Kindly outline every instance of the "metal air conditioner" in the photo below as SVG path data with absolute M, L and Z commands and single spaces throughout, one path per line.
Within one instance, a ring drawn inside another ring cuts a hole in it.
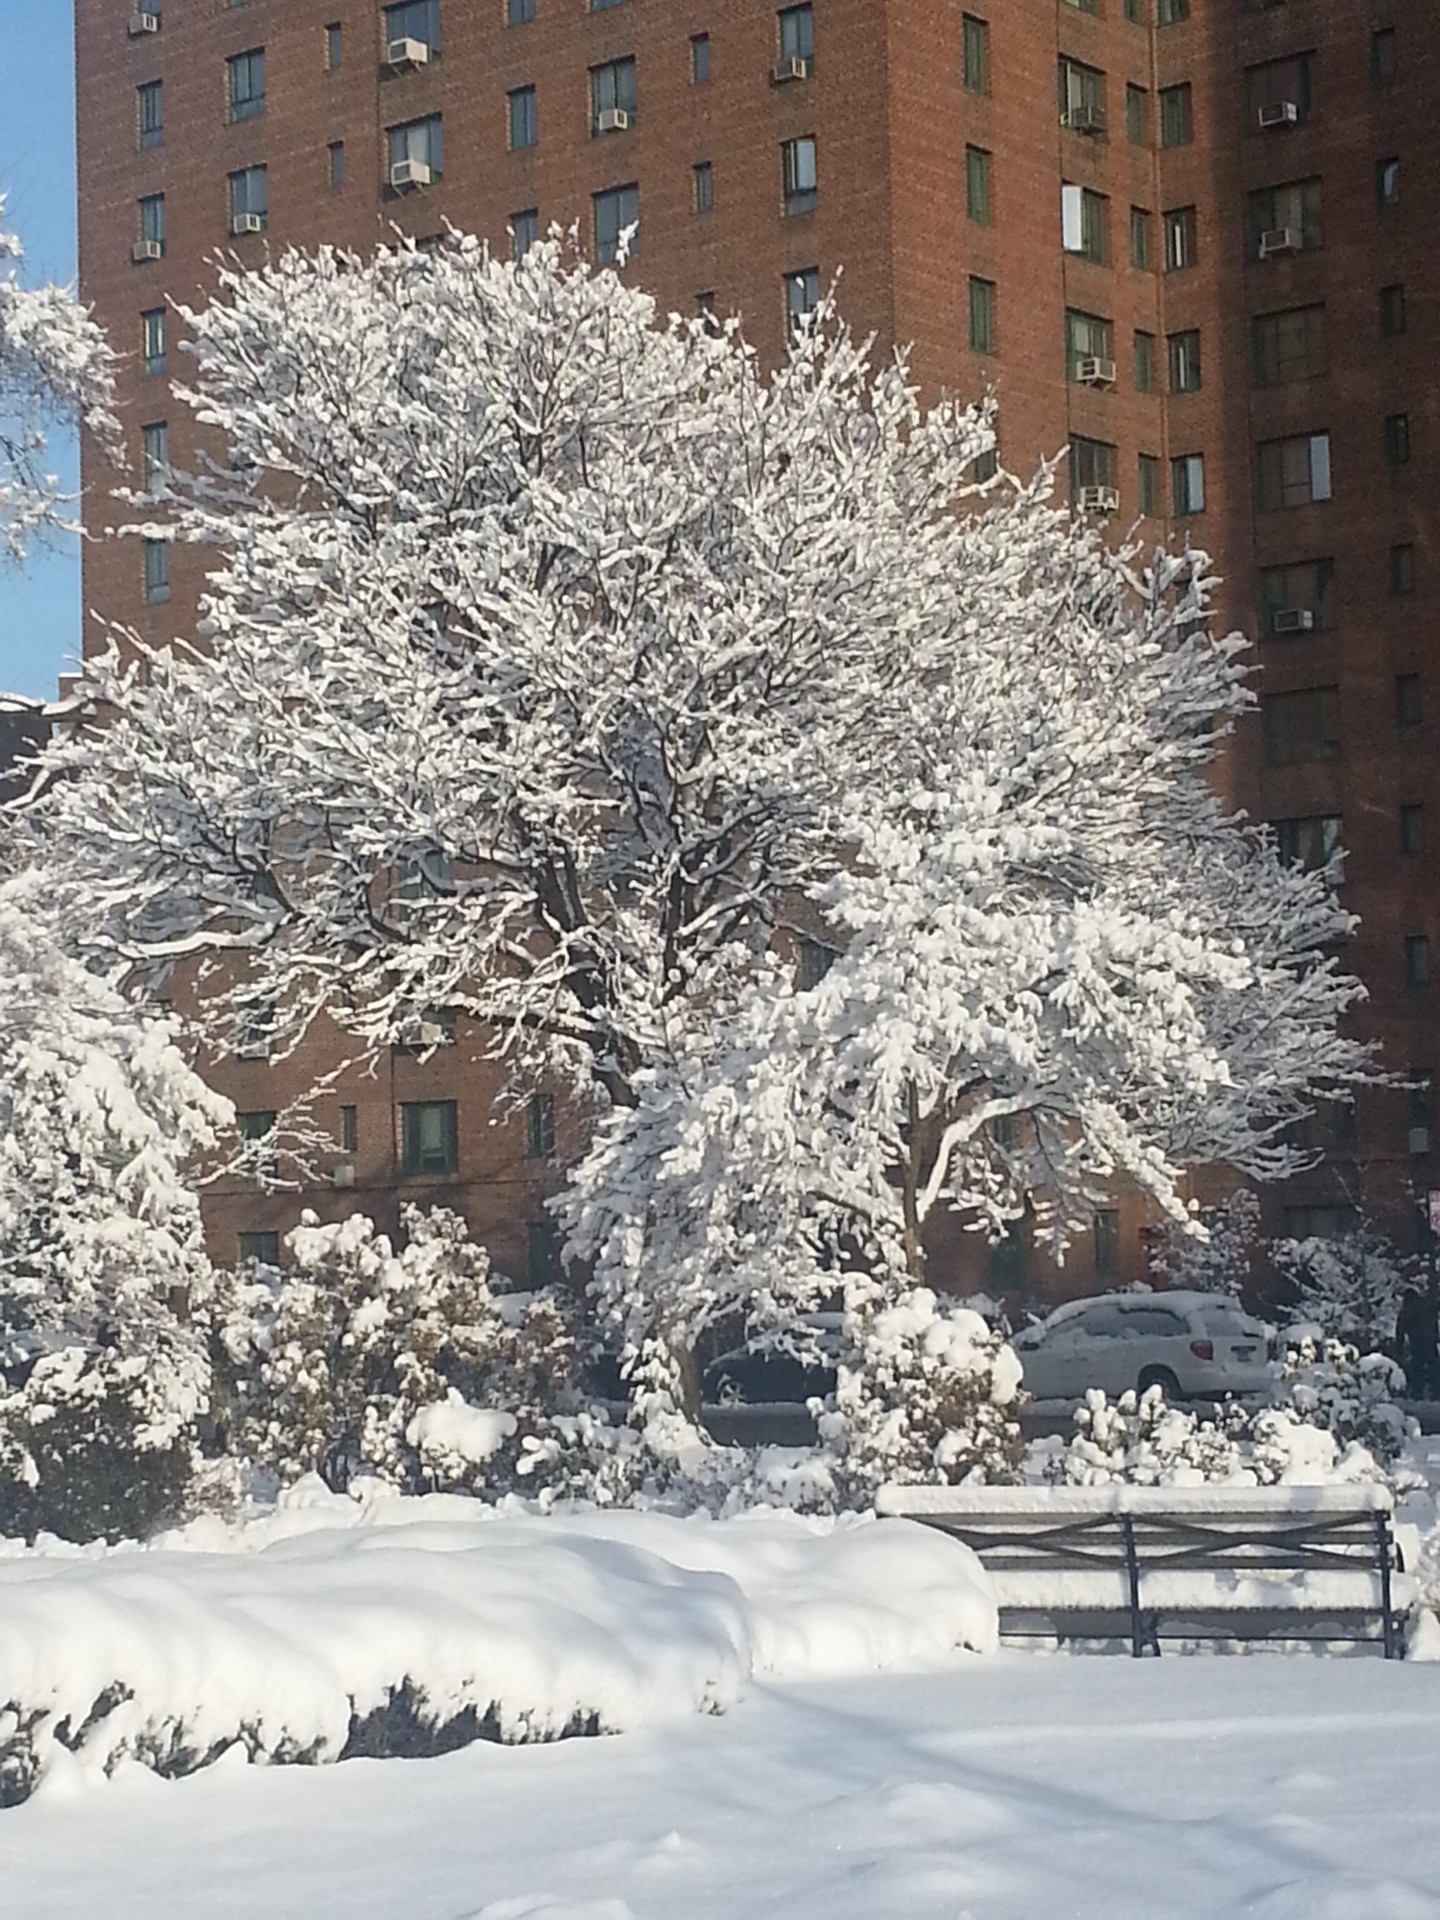
M 1097 386 L 1114 386 L 1117 376 L 1116 363 L 1111 359 L 1099 356 L 1088 356 L 1078 359 L 1075 378 L 1079 383 Z
M 1295 102 L 1287 100 L 1270 103 L 1258 109 L 1258 125 L 1263 130 L 1295 125 L 1298 121 L 1298 108 Z
M 132 261 L 137 264 L 161 259 L 163 255 L 163 243 L 155 239 L 142 239 L 135 242 L 132 247 Z
M 1094 485 L 1079 488 L 1075 503 L 1079 512 L 1113 512 L 1119 509 L 1119 495 L 1117 490 L 1108 486 Z
M 596 133 L 601 135 L 614 132 L 630 130 L 631 122 L 630 112 L 622 108 L 613 107 L 600 110 L 596 117 Z
M 1288 608 L 1273 610 L 1271 617 L 1271 631 L 1277 634 L 1308 632 L 1315 628 L 1315 615 L 1310 608 Z
M 417 66 L 427 64 L 431 56 L 431 50 L 427 42 L 413 37 L 406 36 L 387 42 L 385 64 L 392 69 Z
M 1412 1126 L 1409 1130 L 1409 1152 L 1413 1155 L 1427 1154 L 1430 1150 L 1430 1131 L 1428 1126 Z
M 1282 253 L 1300 251 L 1301 237 L 1299 231 L 1291 226 L 1263 231 L 1260 236 L 1258 249 L 1259 257 L 1263 259 Z
M 810 71 L 808 60 L 799 56 L 781 58 L 774 66 L 772 76 L 774 82 L 778 84 L 807 79 Z
M 400 189 L 430 184 L 433 178 L 432 169 L 429 162 L 418 159 L 405 159 L 391 166 L 389 178 L 392 189 Z
M 156 33 L 160 30 L 161 21 L 158 13 L 146 10 L 136 10 L 130 14 L 128 22 L 128 37 L 139 37 L 145 34 Z
M 340 1160 L 332 1167 L 330 1178 L 332 1187 L 338 1189 L 349 1189 L 354 1187 L 356 1180 L 356 1170 L 353 1160 Z
M 1100 133 L 1106 131 L 1107 119 L 1104 108 L 1094 104 L 1078 104 L 1070 107 L 1062 117 L 1062 125 L 1071 130 L 1086 133 Z
M 263 215 L 252 212 L 243 212 L 233 215 L 230 224 L 231 236 L 241 236 L 261 233 L 266 225 Z

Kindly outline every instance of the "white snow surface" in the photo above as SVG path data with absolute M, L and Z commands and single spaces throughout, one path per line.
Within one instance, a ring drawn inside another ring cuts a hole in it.
M 718 1521 L 630 1511 L 546 1517 L 449 1496 L 340 1498 L 309 1482 L 269 1515 L 236 1525 L 202 1521 L 145 1548 L 75 1550 L 56 1544 L 0 1554 L 0 1749 L 7 1704 L 43 1717 L 31 1738 L 41 1774 L 108 1775 L 122 1758 L 182 1748 L 205 1757 L 237 1741 L 252 1755 L 339 1759 L 355 1717 L 383 1708 L 402 1684 L 425 1697 L 425 1721 L 441 1725 L 472 1708 L 508 1742 L 549 1739 L 586 1724 L 606 1733 L 634 1729 L 680 1713 L 730 1710 L 758 1677 L 787 1681 L 953 1665 L 963 1647 L 991 1650 L 998 1634 L 989 1578 L 965 1546 L 906 1521 L 814 1521 L 776 1513 Z M 74 1755 L 62 1736 L 85 1723 L 99 1697 L 119 1688 L 128 1696 L 96 1715 Z

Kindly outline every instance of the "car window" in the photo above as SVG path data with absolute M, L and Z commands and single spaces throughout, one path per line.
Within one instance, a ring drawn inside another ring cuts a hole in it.
M 1188 1333 L 1188 1326 L 1173 1311 L 1146 1305 L 1119 1308 L 1123 1332 L 1130 1337 L 1177 1337 Z

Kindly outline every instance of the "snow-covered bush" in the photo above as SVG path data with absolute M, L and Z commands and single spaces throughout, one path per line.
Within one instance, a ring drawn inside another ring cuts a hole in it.
M 1355 1345 L 1326 1336 L 1319 1327 L 1299 1327 L 1287 1330 L 1280 1412 L 1333 1435 L 1339 1447 L 1360 1446 L 1389 1468 L 1394 1466 L 1417 1426 L 1397 1405 L 1405 1390 L 1404 1371 L 1383 1352 L 1361 1352 Z M 1257 1429 L 1267 1415 L 1257 1417 Z
M 401 1491 L 594 1491 L 594 1455 L 604 1464 L 613 1452 L 603 1421 L 583 1403 L 575 1308 L 557 1291 L 511 1296 L 491 1290 L 489 1258 L 453 1212 L 409 1207 L 403 1215 L 404 1243 L 398 1252 L 363 1214 L 323 1226 L 309 1213 L 286 1241 L 293 1265 L 269 1276 L 237 1276 L 215 1333 L 235 1372 L 234 1446 L 287 1484 L 316 1472 L 336 1491 L 371 1476 Z
M 1252 1277 L 1252 1264 L 1261 1246 L 1261 1213 L 1259 1200 L 1252 1188 L 1239 1187 L 1219 1206 L 1202 1210 L 1198 1219 L 1205 1236 L 1186 1231 L 1177 1221 L 1166 1224 L 1156 1265 L 1170 1289 L 1239 1295 Z
M 1272 1243 L 1271 1254 L 1276 1269 L 1295 1291 L 1297 1318 L 1318 1328 L 1326 1338 L 1355 1344 L 1364 1353 L 1394 1343 L 1401 1299 L 1415 1277 L 1417 1261 L 1400 1253 L 1387 1238 L 1367 1224 L 1340 1238 L 1279 1239 Z
M 913 1287 L 887 1298 L 876 1289 L 865 1289 L 846 1316 L 847 1343 L 831 1404 L 816 1404 L 823 1460 L 841 1506 L 866 1507 L 884 1483 L 957 1483 L 971 1477 L 982 1482 L 1002 1482 L 1016 1478 L 1024 1448 L 1017 1417 L 1022 1367 L 1013 1352 L 977 1313 L 924 1287 Z
M 47 925 L 45 887 L 37 875 L 0 882 L 0 1532 L 31 1534 L 41 1528 L 76 1538 L 144 1532 L 183 1509 L 210 1382 L 205 1342 L 189 1316 L 211 1285 L 196 1199 L 184 1169 L 215 1145 L 233 1110 L 189 1069 L 168 1023 L 137 1010 L 112 984 L 65 957 Z
M 1159 1386 L 1138 1395 L 1132 1390 L 1113 1403 L 1099 1389 L 1091 1389 L 1074 1415 L 1075 1432 L 1066 1450 L 1050 1463 L 1050 1477 L 1067 1485 L 1090 1486 L 1121 1482 L 1143 1485 L 1245 1484 L 1247 1479 L 1242 1442 L 1245 1419 L 1227 1410 L 1218 1420 L 1201 1420 L 1188 1410 L 1168 1405 Z

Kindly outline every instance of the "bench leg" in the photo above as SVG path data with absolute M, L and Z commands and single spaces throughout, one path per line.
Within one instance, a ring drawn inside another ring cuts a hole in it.
M 1392 1544 L 1389 1516 L 1383 1512 L 1375 1514 L 1376 1547 L 1380 1573 L 1382 1614 L 1382 1631 L 1384 1658 L 1388 1660 L 1400 1657 L 1402 1653 L 1392 1601 Z
M 1125 1551 L 1131 1627 L 1132 1657 L 1141 1658 L 1149 1651 L 1158 1657 L 1160 1650 L 1155 1621 L 1142 1613 L 1140 1598 L 1140 1571 L 1132 1517 L 1126 1515 L 1121 1518 Z

